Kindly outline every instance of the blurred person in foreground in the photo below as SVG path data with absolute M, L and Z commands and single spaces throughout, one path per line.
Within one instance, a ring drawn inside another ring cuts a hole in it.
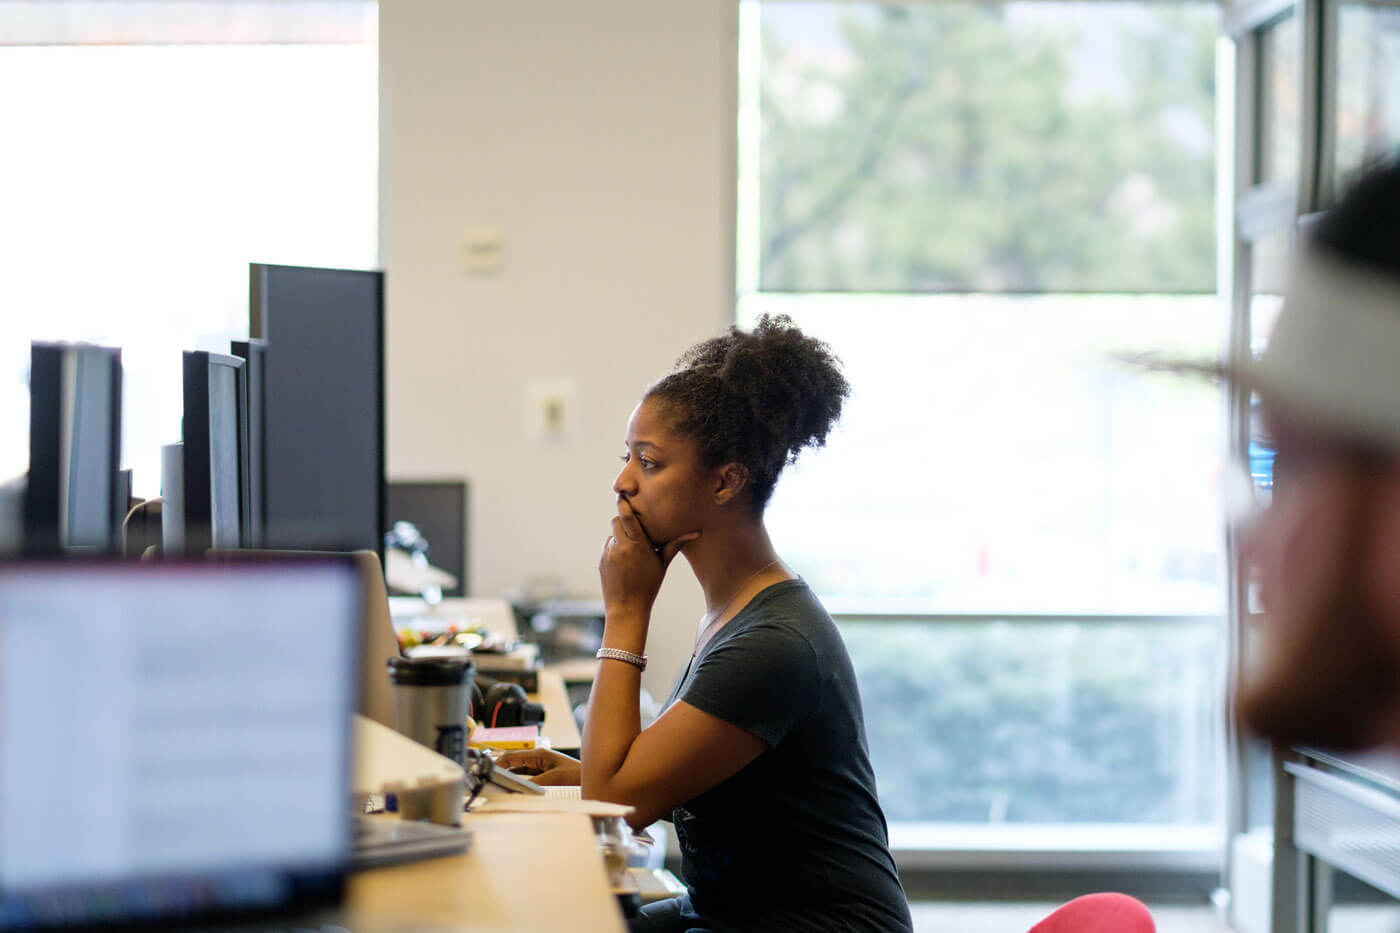
M 1258 734 L 1276 742 L 1354 749 L 1384 744 L 1400 748 L 1400 164 L 1392 160 L 1370 171 L 1313 227 L 1297 260 L 1283 306 L 1264 354 L 1229 373 L 1243 390 L 1256 392 L 1276 450 L 1273 502 L 1243 533 L 1243 556 L 1256 573 L 1265 616 L 1260 665 L 1243 683 L 1235 699 L 1236 713 Z

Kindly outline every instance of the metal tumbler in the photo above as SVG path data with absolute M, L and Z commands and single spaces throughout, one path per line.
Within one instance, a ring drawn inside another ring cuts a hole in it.
M 466 656 L 422 658 L 395 657 L 388 660 L 388 670 L 393 689 L 395 730 L 461 764 L 465 762 L 466 725 L 474 676 L 474 663 Z

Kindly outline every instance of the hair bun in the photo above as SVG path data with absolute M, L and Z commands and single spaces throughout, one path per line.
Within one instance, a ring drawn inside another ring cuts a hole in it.
M 756 420 L 764 425 L 785 450 L 784 462 L 792 462 L 803 449 L 823 446 L 842 409 L 850 391 L 839 360 L 825 342 L 807 335 L 786 315 L 761 315 L 751 333 L 731 328 L 732 342 L 719 374 L 728 394 L 744 399 Z
M 787 315 L 762 315 L 750 332 L 732 326 L 724 335 L 697 344 L 680 357 L 674 370 L 647 393 L 681 409 L 678 429 L 699 440 L 708 466 L 734 460 L 747 466 L 759 509 L 768 501 L 780 470 L 806 448 L 823 446 L 851 391 L 840 362 L 826 343 L 803 333 Z

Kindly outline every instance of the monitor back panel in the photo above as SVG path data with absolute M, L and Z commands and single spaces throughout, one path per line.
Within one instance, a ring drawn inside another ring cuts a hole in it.
M 368 549 L 383 553 L 384 433 L 383 274 L 379 272 L 258 265 L 253 266 L 250 333 L 266 342 L 263 377 L 264 545 L 271 548 L 348 550 Z

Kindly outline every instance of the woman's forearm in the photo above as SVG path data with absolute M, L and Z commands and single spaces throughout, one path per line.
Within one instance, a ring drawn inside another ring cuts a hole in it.
M 641 671 L 627 662 L 605 659 L 599 661 L 597 674 L 592 687 L 582 740 L 582 795 L 586 798 L 628 803 L 620 799 L 615 780 L 640 730 L 640 705 Z M 640 655 L 645 653 L 648 619 L 611 611 L 606 618 L 603 645 Z

